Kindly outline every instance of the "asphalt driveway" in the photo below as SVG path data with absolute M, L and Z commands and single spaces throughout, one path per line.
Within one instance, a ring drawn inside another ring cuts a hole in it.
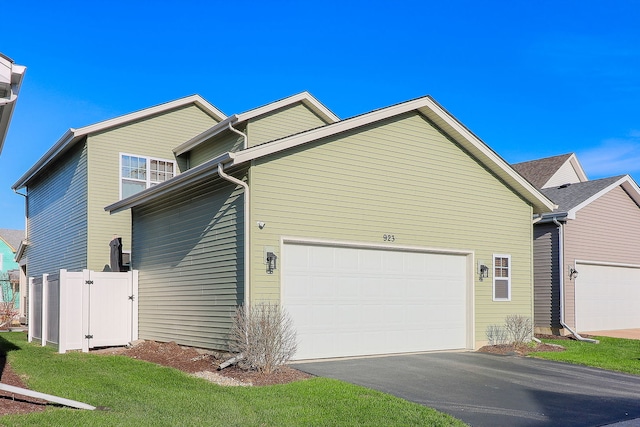
M 431 353 L 396 356 L 296 363 L 296 368 L 314 375 L 338 379 L 385 392 L 450 414 L 474 426 L 600 426 L 640 418 L 640 377 L 562 363 L 522 357 L 466 352 L 462 353 Z

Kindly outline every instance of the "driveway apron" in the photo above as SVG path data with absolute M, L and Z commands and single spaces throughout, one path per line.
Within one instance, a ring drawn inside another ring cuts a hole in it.
M 640 377 L 575 365 L 530 358 L 467 352 L 463 353 L 433 353 L 298 363 L 293 367 L 318 376 L 333 378 L 374 389 L 448 413 L 474 426 L 600 426 L 640 418 Z

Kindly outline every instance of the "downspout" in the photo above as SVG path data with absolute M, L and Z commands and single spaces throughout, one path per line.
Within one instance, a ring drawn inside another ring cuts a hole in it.
M 13 103 L 17 100 L 18 96 L 12 91 L 12 92 L 9 98 L 7 99 L 0 99 L 0 106 L 8 105 L 9 104 Z
M 225 174 L 223 163 L 218 163 L 218 173 L 220 177 L 232 183 L 243 187 L 244 191 L 244 272 L 245 284 L 244 295 L 245 299 L 244 301 L 245 309 L 248 309 L 250 305 L 250 265 L 249 258 L 250 254 L 249 241 L 249 234 L 250 230 L 249 223 L 249 205 L 250 201 L 249 192 L 249 185 L 245 182 L 229 175 Z
M 560 323 L 562 327 L 567 329 L 577 340 L 594 343 L 598 343 L 598 341 L 593 339 L 585 338 L 580 335 L 565 323 L 564 314 L 564 256 L 563 233 L 563 229 L 562 225 L 555 216 L 552 219 L 554 223 L 558 228 L 559 248 L 559 264 L 560 272 L 559 276 L 560 304 Z
M 239 135 L 243 138 L 243 144 L 242 148 L 243 150 L 248 148 L 248 138 L 246 134 L 236 129 L 232 126 L 231 122 L 229 122 L 228 125 L 228 129 L 235 133 Z
M 18 189 L 14 189 L 14 193 L 23 196 L 25 200 L 25 230 L 24 237 L 27 241 L 29 237 L 29 229 L 28 225 L 29 223 L 28 219 L 29 215 L 28 204 L 28 196 L 29 195 L 18 192 Z

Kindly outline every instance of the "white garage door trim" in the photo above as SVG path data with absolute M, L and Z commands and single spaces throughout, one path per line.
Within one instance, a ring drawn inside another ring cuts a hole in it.
M 401 299 L 396 301 L 397 305 L 390 304 L 390 311 L 384 310 L 384 315 L 389 315 L 379 325 L 381 332 L 377 333 L 377 328 L 364 328 L 359 334 L 357 327 L 353 329 L 341 329 L 336 322 L 325 331 L 314 327 L 315 323 L 308 321 L 309 326 L 299 327 L 299 351 L 295 359 L 338 357 L 465 348 L 472 349 L 474 345 L 474 303 L 473 252 L 469 250 L 453 250 L 422 247 L 386 245 L 338 241 L 283 237 L 281 241 L 281 299 L 284 308 L 289 311 L 294 320 L 308 315 L 305 300 L 310 296 L 289 294 L 286 283 L 294 274 L 304 274 L 299 270 L 295 271 L 287 264 L 295 250 L 308 251 L 318 247 L 322 254 L 328 249 L 334 252 L 345 248 L 337 259 L 343 256 L 362 256 L 366 254 L 373 256 L 383 256 L 382 251 L 388 251 L 390 256 L 401 254 L 403 258 L 418 259 L 415 255 L 423 254 L 436 256 L 445 255 L 439 258 L 442 262 L 450 262 L 457 267 L 456 280 L 451 282 L 451 293 L 442 293 L 441 298 L 453 297 L 458 300 L 457 313 L 463 313 L 464 318 L 460 320 L 457 331 L 458 335 L 457 339 L 446 337 L 441 338 L 443 343 L 448 339 L 456 344 L 442 344 L 431 342 L 419 342 L 419 336 L 407 346 L 406 333 L 404 340 L 400 341 L 400 334 L 393 333 L 393 328 L 399 326 L 390 324 L 395 317 L 391 314 L 391 309 L 406 310 L 414 309 L 416 313 L 424 313 L 417 305 L 428 303 L 418 297 L 410 298 L 405 302 Z M 346 263 L 338 268 L 346 274 L 341 279 L 346 286 L 338 291 L 344 291 L 345 302 L 350 297 L 360 301 L 363 292 L 378 281 L 382 290 L 387 288 L 381 284 L 398 280 L 393 275 L 377 273 L 367 277 L 367 269 L 356 270 L 343 270 L 352 264 Z M 339 307 L 331 307 L 331 301 L 342 301 L 342 294 L 337 298 L 337 289 L 333 288 L 335 292 L 322 295 L 328 305 L 323 308 L 335 314 L 339 309 L 342 316 L 357 316 L 356 324 L 374 312 L 379 316 L 380 311 L 374 308 L 386 303 L 389 297 L 396 297 L 395 293 L 385 295 L 372 293 L 366 296 L 369 300 L 369 304 L 353 304 L 350 310 L 347 303 Z M 398 337 L 399 343 L 381 342 L 380 338 L 388 327 L 389 332 L 385 341 Z M 367 280 L 367 288 L 355 284 L 351 289 L 348 284 L 356 280 Z M 352 344 L 348 336 L 355 336 L 361 344 Z M 439 306 L 434 306 L 429 313 L 435 317 Z M 320 345 L 323 338 L 333 342 L 326 345 Z M 315 334 L 312 347 L 308 338 L 311 334 Z M 367 332 L 372 337 L 369 341 L 362 339 Z M 314 275 L 324 274 L 315 270 Z M 434 290 L 441 292 L 441 288 L 435 287 Z M 401 274 L 414 274 L 403 271 Z M 301 277 L 297 280 L 310 280 Z M 423 318 L 418 321 L 427 322 Z M 424 277 L 433 278 L 429 275 Z
M 640 301 L 640 265 L 631 264 L 576 260 L 574 266 L 579 275 L 575 280 L 575 309 L 576 329 L 581 332 L 636 328 L 640 327 L 640 313 L 637 308 Z M 594 284 L 588 281 L 589 275 L 594 273 L 607 274 L 623 274 L 632 282 L 626 281 L 621 284 L 622 289 L 617 293 L 610 287 L 604 288 L 599 291 Z M 597 267 L 603 267 L 598 271 L 593 271 Z M 639 283 L 635 287 L 633 283 Z

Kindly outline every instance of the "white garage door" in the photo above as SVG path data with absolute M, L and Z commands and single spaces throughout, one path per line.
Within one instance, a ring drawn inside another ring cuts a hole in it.
M 579 332 L 592 331 L 623 329 L 640 327 L 640 268 L 584 264 L 576 264 L 578 276 L 575 280 L 576 326 Z
M 282 303 L 292 317 L 298 336 L 298 351 L 294 359 L 322 358 L 467 348 L 468 328 L 466 255 L 456 255 L 355 248 L 286 244 L 283 251 L 283 264 Z

